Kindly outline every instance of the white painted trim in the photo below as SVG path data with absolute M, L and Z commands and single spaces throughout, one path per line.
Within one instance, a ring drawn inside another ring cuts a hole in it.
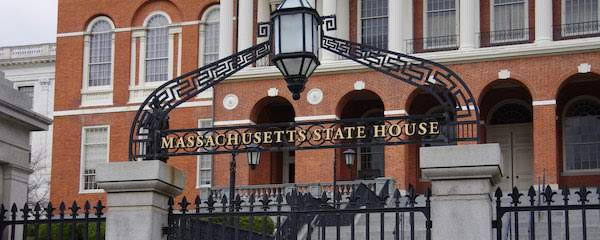
M 335 115 L 316 115 L 312 116 L 305 116 L 295 117 L 295 119 L 294 120 L 298 122 L 306 121 L 310 121 L 329 120 L 339 120 L 339 117 Z
M 468 109 L 467 106 L 461 106 L 461 109 L 464 111 L 466 111 L 470 109 L 471 110 L 475 109 L 474 108 L 474 105 L 468 105 Z
M 109 105 L 113 105 L 113 97 L 112 93 L 114 84 L 114 78 L 115 74 L 114 70 L 115 66 L 115 36 L 114 32 L 115 26 L 111 19 L 105 16 L 101 16 L 96 18 L 88 24 L 87 31 L 84 36 L 83 66 L 82 86 L 81 93 L 81 106 L 88 106 Z M 98 86 L 90 87 L 89 84 L 90 59 L 91 51 L 91 29 L 98 21 L 107 21 L 111 27 L 110 33 L 111 43 L 111 63 L 110 69 L 111 71 L 109 85 L 107 86 Z M 110 99 L 101 99 L 96 102 L 87 100 L 86 94 L 96 92 L 94 93 L 105 92 Z
M 140 105 L 132 105 L 128 106 L 112 107 L 81 109 L 71 110 L 55 111 L 53 115 L 57 117 L 64 116 L 86 115 L 91 114 L 114 113 L 125 112 L 130 112 L 137 111 L 140 107 Z M 186 102 L 178 106 L 178 108 L 201 107 L 212 106 L 212 101 L 193 101 L 191 102 Z
M 158 11 L 154 11 L 147 15 L 147 16 L 143 22 L 142 26 L 147 27 L 148 21 L 153 17 L 156 15 L 161 15 L 167 18 L 169 25 L 173 22 L 172 21 L 170 17 L 167 13 L 163 11 L 157 10 Z
M 254 125 L 256 124 L 252 121 L 248 119 L 243 119 L 245 120 L 235 120 L 221 121 L 217 121 L 213 122 L 213 125 L 216 126 L 224 126 L 243 125 Z
M 67 32 L 59 33 L 57 34 L 57 38 L 68 37 L 84 36 L 86 33 L 85 31 L 80 31 L 78 32 Z M 194 21 L 188 21 L 176 23 L 172 23 L 167 26 L 169 27 L 177 27 L 193 25 L 200 24 L 201 22 L 200 20 L 196 20 Z M 120 28 L 114 28 L 113 32 L 117 33 L 120 32 L 132 32 L 145 29 L 144 27 L 124 27 Z
M 105 191 L 101 189 L 99 189 L 85 190 L 83 184 L 84 182 L 82 176 L 83 178 L 84 168 L 85 167 L 84 160 L 84 153 L 83 155 L 84 150 L 85 132 L 87 129 L 100 128 L 106 128 L 107 130 L 107 154 L 106 158 L 107 160 L 106 164 L 110 162 L 110 125 L 96 125 L 92 126 L 83 126 L 81 130 L 81 136 L 80 134 L 81 139 L 80 148 L 80 164 L 79 187 L 79 193 L 81 194 L 94 193 L 101 193 Z
M 131 52 L 130 61 L 130 87 L 134 87 L 136 82 L 136 72 L 137 46 L 137 42 L 139 39 L 139 37 L 132 36 L 131 39 L 131 49 L 130 54 Z
M 210 170 L 208 169 L 207 168 L 201 169 L 200 166 L 201 157 L 200 155 L 196 157 L 196 189 L 203 188 L 211 188 L 214 180 L 214 173 L 213 169 L 214 163 L 214 159 L 213 155 L 207 155 L 211 157 L 211 169 L 210 167 L 211 177 L 211 184 L 203 184 L 205 185 L 200 184 L 200 171 L 203 170 Z M 200 128 L 200 122 L 203 121 L 210 121 L 212 126 L 213 124 L 214 126 L 213 119 L 209 118 L 200 118 L 197 123 L 197 127 Z
M 557 103 L 556 99 L 552 99 L 550 100 L 537 100 L 532 102 L 532 106 L 541 106 L 552 105 L 556 105 Z
M 401 115 L 407 115 L 407 111 L 403 109 L 399 109 L 401 110 L 388 110 L 384 111 L 384 115 L 386 116 Z

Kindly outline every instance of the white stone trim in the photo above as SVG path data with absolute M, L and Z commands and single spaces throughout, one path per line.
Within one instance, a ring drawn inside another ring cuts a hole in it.
M 582 64 L 578 65 L 577 70 L 578 68 L 578 73 L 590 73 L 591 71 L 591 64 L 587 63 L 580 63 Z
M 245 120 L 235 120 L 221 121 L 217 121 L 213 122 L 213 125 L 216 126 L 225 126 L 244 125 L 254 125 L 256 124 L 252 121 L 248 119 L 243 119 Z
M 461 109 L 464 111 L 466 111 L 470 109 L 471 110 L 475 109 L 474 108 L 474 105 L 468 105 L 468 109 L 467 106 L 461 106 Z
M 501 80 L 509 79 L 511 76 L 511 72 L 507 69 L 503 69 L 498 72 L 498 79 L 503 79 Z
M 109 113 L 130 112 L 137 111 L 140 107 L 140 105 L 131 105 L 129 106 L 111 107 L 82 109 L 70 110 L 55 111 L 53 115 L 57 117 L 66 116 L 74 116 L 79 115 L 98 114 Z M 191 102 L 186 102 L 178 106 L 178 108 L 201 107 L 212 106 L 212 101 L 193 101 Z
M 279 90 L 276 88 L 269 88 L 267 92 L 267 96 L 272 97 L 278 96 L 279 94 Z
M 114 78 L 115 74 L 114 70 L 115 64 L 115 34 L 114 32 L 115 26 L 111 19 L 105 16 L 99 16 L 90 22 L 87 27 L 86 31 L 84 34 L 83 68 L 81 96 L 81 106 L 90 106 L 113 105 L 113 94 L 112 94 L 114 83 Z M 111 69 L 110 82 L 108 86 L 98 86 L 90 87 L 89 85 L 90 56 L 91 46 L 90 39 L 91 41 L 91 30 L 94 24 L 100 21 L 107 21 L 111 27 L 110 33 L 111 39 Z
M 364 81 L 359 81 L 361 80 L 357 81 L 356 81 L 353 86 L 355 90 L 364 90 L 366 85 Z
M 384 115 L 387 116 L 403 115 L 407 115 L 407 111 L 403 109 L 399 109 L 401 110 L 388 110 L 384 111 Z
M 57 38 L 68 37 L 84 36 L 86 33 L 85 31 L 79 31 L 77 32 L 67 32 L 59 33 L 57 34 Z M 176 23 L 172 23 L 168 26 L 170 27 L 178 27 L 201 24 L 200 23 L 202 22 L 199 20 L 196 20 L 192 21 L 188 21 Z M 124 27 L 120 28 L 114 28 L 114 32 L 118 33 L 119 32 L 134 32 L 138 30 L 142 30 L 146 28 L 143 27 Z
M 313 116 L 305 116 L 295 117 L 295 119 L 294 120 L 298 122 L 308 121 L 312 121 L 329 120 L 340 120 L 338 119 L 340 118 L 335 115 L 315 115 Z
M 552 100 L 540 100 L 532 101 L 532 106 L 541 106 L 552 105 L 556 105 L 557 103 L 558 102 L 554 99 L 550 99 Z

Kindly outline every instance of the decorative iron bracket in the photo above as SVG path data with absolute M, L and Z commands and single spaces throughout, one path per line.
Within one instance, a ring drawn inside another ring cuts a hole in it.
M 270 35 L 271 22 L 270 24 L 270 22 L 259 22 L 257 25 L 257 37 L 267 37 L 267 39 Z
M 322 16 L 321 19 L 323 20 L 323 24 L 324 26 L 326 31 L 333 31 L 337 29 L 337 20 L 336 15 L 330 15 L 328 16 Z

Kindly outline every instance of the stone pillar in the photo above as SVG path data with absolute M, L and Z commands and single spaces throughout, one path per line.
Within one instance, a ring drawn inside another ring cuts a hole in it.
M 220 12 L 219 37 L 220 41 L 219 48 L 219 59 L 229 56 L 233 53 L 233 17 L 234 17 L 233 13 L 234 1 L 230 0 L 224 0 L 220 2 Z
M 413 14 L 412 16 L 413 9 L 412 4 L 412 0 L 406 0 L 404 1 L 388 1 L 388 49 L 392 51 L 399 52 L 405 52 L 406 50 L 404 40 L 412 38 L 412 32 L 413 26 L 412 22 Z
M 107 195 L 106 232 L 106 238 L 112 240 L 162 240 L 167 238 L 162 232 L 162 228 L 167 226 L 168 210 L 168 198 L 178 196 L 184 188 L 184 173 L 160 161 L 123 162 L 114 162 L 98 166 L 97 173 L 98 186 L 106 191 Z
M 456 13 L 459 14 L 459 22 L 460 26 L 459 29 L 460 49 L 472 49 L 478 47 L 477 41 L 477 37 L 476 33 L 479 32 L 479 21 L 480 17 L 479 10 L 479 1 L 459 1 L 459 12 Z
M 502 160 L 499 144 L 474 144 L 472 145 L 464 145 L 420 148 L 420 165 L 423 177 L 432 181 L 431 215 L 433 224 L 432 233 L 432 240 L 489 240 L 493 239 L 491 222 L 493 214 L 492 196 L 493 186 L 500 181 L 502 169 Z
M 326 0 L 328 1 L 323 1 L 323 16 L 336 15 L 337 9 L 337 0 Z M 337 55 L 329 51 L 325 50 L 324 50 L 322 54 L 322 60 L 323 62 L 328 61 L 333 61 L 337 59 Z M 328 31 L 324 28 L 324 33 L 326 36 L 337 37 L 337 32 L 336 30 Z
M 238 25 L 238 51 L 240 51 L 252 47 L 253 43 L 254 21 L 254 12 L 253 1 L 239 1 L 239 21 L 237 21 Z
M 257 3 L 257 21 L 258 23 L 265 22 L 269 22 L 270 20 L 270 7 L 269 0 L 258 0 Z M 257 43 L 261 43 L 266 41 L 269 39 L 266 37 L 258 37 L 257 39 Z
M 535 43 L 541 43 L 551 41 L 553 40 L 553 15 L 552 11 L 553 11 L 552 1 L 544 0 L 535 0 Z
M 28 189 L 28 181 L 29 177 L 33 172 L 32 170 L 23 166 L 12 164 L 9 164 L 0 166 L 0 189 L 0 203 L 3 203 L 6 208 L 10 209 L 13 203 L 17 204 L 18 209 L 22 209 L 27 201 Z M 23 233 L 23 226 L 18 224 L 15 228 L 15 237 L 20 240 Z M 0 237 L 6 239 L 10 236 L 10 229 L 5 231 L 5 235 Z M 21 218 L 21 215 L 17 216 Z

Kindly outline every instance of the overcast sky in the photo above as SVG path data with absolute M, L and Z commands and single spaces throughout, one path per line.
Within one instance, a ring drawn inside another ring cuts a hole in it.
M 0 47 L 9 46 L 56 42 L 57 16 L 57 0 L 0 0 Z

